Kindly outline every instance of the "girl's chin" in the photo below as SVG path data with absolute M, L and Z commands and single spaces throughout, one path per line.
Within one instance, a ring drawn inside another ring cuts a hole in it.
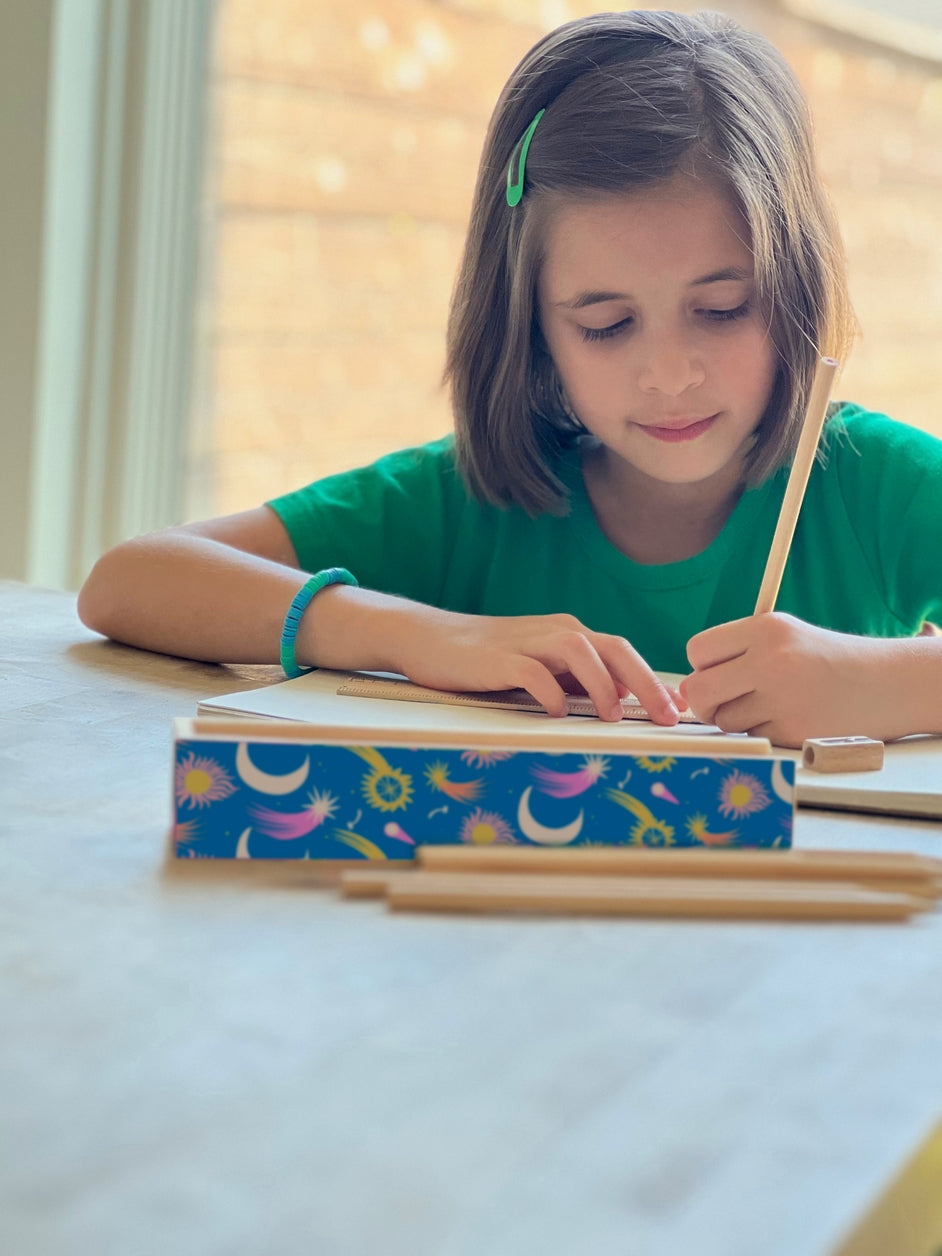
M 740 483 L 743 473 L 742 452 L 738 451 L 729 459 L 706 458 L 701 452 L 690 451 L 690 456 L 685 457 L 680 451 L 674 456 L 658 447 L 655 456 L 641 456 L 636 449 L 621 455 L 620 460 L 628 465 L 633 473 L 653 483 L 676 486 L 705 484 L 709 482 L 715 483 L 720 491 L 725 491 L 730 482 Z

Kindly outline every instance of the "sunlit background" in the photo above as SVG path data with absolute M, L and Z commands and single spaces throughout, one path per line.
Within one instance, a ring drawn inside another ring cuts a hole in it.
M 269 495 L 447 431 L 451 419 L 440 387 L 445 319 L 485 123 L 511 67 L 542 32 L 566 19 L 607 7 L 564 0 L 389 0 L 364 7 L 340 0 L 220 0 L 214 32 L 200 324 L 200 390 L 196 392 L 186 507 L 191 515 L 222 513 L 256 505 Z M 746 25 L 766 33 L 787 56 L 806 88 L 816 117 L 822 170 L 842 219 L 861 336 L 840 385 L 840 394 L 942 435 L 942 83 L 938 64 L 904 51 L 909 28 L 897 3 L 858 8 L 856 37 L 846 32 L 848 5 L 831 15 L 823 4 L 793 5 L 755 1 L 722 6 Z
M 0 295 L 0 576 L 76 589 L 101 551 L 134 532 L 251 507 L 283 491 L 449 430 L 450 416 L 441 383 L 445 322 L 485 126 L 500 88 L 519 58 L 544 32 L 565 20 L 606 7 L 565 0 L 16 0 L 0 7 L 0 157 L 16 177 L 5 180 Z M 942 436 L 942 5 L 936 0 L 735 0 L 719 7 L 771 38 L 795 67 L 816 116 L 821 169 L 842 221 L 861 333 L 837 393 Z

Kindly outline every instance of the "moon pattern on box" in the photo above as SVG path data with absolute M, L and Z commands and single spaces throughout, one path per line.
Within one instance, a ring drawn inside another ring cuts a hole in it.
M 607 755 L 476 749 L 470 750 L 220 741 L 180 740 L 176 747 L 174 849 L 180 858 L 409 860 L 418 844 L 492 844 L 667 847 L 790 847 L 795 803 L 794 763 L 776 758 L 711 759 L 700 756 Z

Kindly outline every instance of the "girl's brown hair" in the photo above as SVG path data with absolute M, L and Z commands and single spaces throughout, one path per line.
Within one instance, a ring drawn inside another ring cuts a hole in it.
M 749 224 L 759 300 L 767 311 L 779 365 L 776 380 L 747 465 L 747 483 L 757 484 L 792 458 L 818 355 L 845 356 L 853 331 L 841 243 L 830 206 L 816 173 L 809 111 L 790 67 L 769 42 L 718 13 L 628 12 L 592 15 L 563 25 L 538 42 L 512 73 L 497 103 L 484 144 L 467 239 L 449 317 L 446 377 L 452 390 L 459 464 L 475 495 L 497 504 L 517 503 L 532 514 L 563 509 L 564 491 L 551 466 L 561 450 L 584 430 L 567 405 L 537 322 L 536 293 L 547 209 L 561 198 L 585 199 L 637 190 L 686 171 L 709 177 L 727 190 Z M 524 199 L 512 209 L 506 201 L 507 169 L 524 132 L 540 109 L 545 109 L 526 155 Z

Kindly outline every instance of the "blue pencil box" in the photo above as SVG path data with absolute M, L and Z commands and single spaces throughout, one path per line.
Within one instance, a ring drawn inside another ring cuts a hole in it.
M 539 716 L 540 724 L 493 731 L 467 726 L 453 716 L 453 726 L 433 729 L 317 724 L 278 720 L 205 718 L 175 720 L 172 853 L 178 858 L 277 860 L 409 860 L 421 844 L 772 848 L 791 847 L 795 807 L 795 763 L 762 739 L 717 734 L 686 736 L 603 725 L 598 721 L 556 721 Z

